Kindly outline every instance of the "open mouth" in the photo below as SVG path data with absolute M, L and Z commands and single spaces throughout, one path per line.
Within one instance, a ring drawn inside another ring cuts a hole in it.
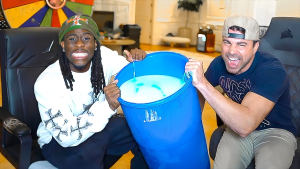
M 81 52 L 77 53 L 73 53 L 72 56 L 73 57 L 77 59 L 83 59 L 87 57 L 88 55 L 89 54 L 84 52 Z
M 237 67 L 240 61 L 240 60 L 241 59 L 235 58 L 228 57 L 228 65 L 231 67 Z

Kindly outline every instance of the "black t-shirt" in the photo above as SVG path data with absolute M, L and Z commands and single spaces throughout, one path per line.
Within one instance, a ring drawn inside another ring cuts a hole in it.
M 213 60 L 205 73 L 205 76 L 210 83 L 214 86 L 220 85 L 223 89 L 229 98 L 238 103 L 241 103 L 243 99 L 248 92 L 252 92 L 257 94 L 275 103 L 274 107 L 266 117 L 256 129 L 257 130 L 265 129 L 270 128 L 281 128 L 289 131 L 295 135 L 297 135 L 297 131 L 292 121 L 292 114 L 290 106 L 290 93 L 289 89 L 290 85 L 289 80 L 284 67 L 280 61 L 276 58 L 269 54 L 261 52 L 257 52 L 254 59 L 253 63 L 247 71 L 240 74 L 236 75 L 229 73 L 226 69 L 225 64 L 221 56 L 219 56 Z

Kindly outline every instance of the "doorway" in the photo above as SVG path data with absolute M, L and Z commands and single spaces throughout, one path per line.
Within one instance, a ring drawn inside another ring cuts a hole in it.
M 136 0 L 135 19 L 135 23 L 141 27 L 140 43 L 149 44 L 151 44 L 152 34 L 152 27 L 153 19 L 152 21 L 153 11 L 153 0 Z

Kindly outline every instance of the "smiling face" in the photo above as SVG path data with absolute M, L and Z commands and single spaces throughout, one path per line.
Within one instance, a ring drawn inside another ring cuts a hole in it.
M 76 29 L 66 33 L 62 42 L 61 43 L 62 48 L 65 50 L 65 53 L 69 61 L 69 63 L 71 71 L 80 73 L 85 72 L 89 69 L 91 62 L 92 57 L 93 59 L 94 52 L 97 45 L 96 41 L 93 35 L 90 31 L 83 29 Z
M 52 6 L 57 7 L 61 5 L 63 1 L 61 0 L 49 0 L 49 2 Z
M 254 41 L 235 38 L 233 38 L 223 37 L 222 45 L 221 49 L 222 57 L 225 63 L 227 71 L 230 73 L 235 74 L 240 74 L 248 70 L 250 67 L 254 59 L 254 57 L 259 45 L 259 41 L 253 46 Z M 242 33 L 238 31 L 234 31 L 230 29 L 229 28 L 229 33 L 242 34 Z

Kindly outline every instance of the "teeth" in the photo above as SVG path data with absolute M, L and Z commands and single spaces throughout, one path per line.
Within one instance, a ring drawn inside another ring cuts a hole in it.
M 229 63 L 232 64 L 238 65 L 239 61 L 233 60 L 234 61 L 229 60 Z
M 87 55 L 87 53 L 74 53 L 72 54 L 76 57 L 83 57 Z
M 229 56 L 229 60 L 234 60 L 234 61 L 239 59 L 237 58 L 230 58 Z

